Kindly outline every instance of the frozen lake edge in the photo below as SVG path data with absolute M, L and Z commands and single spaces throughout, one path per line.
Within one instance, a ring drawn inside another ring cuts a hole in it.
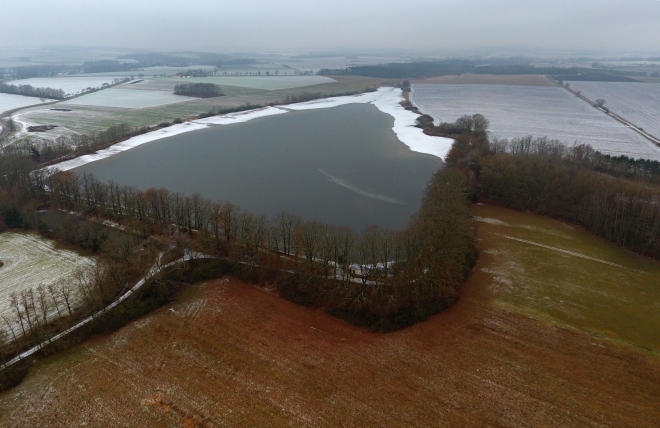
M 161 139 L 213 126 L 247 122 L 262 117 L 283 114 L 292 111 L 308 110 L 329 108 L 349 104 L 372 104 L 382 112 L 394 117 L 393 130 L 399 140 L 411 150 L 415 152 L 431 155 L 444 160 L 454 140 L 447 138 L 429 136 L 423 133 L 422 129 L 415 127 L 415 122 L 418 115 L 405 109 L 399 104 L 403 99 L 401 88 L 383 87 L 376 91 L 353 96 L 334 97 L 278 107 L 266 107 L 258 109 L 206 118 L 175 125 L 145 134 L 136 136 L 90 155 L 85 155 L 53 165 L 46 168 L 53 170 L 67 171 L 114 155 L 141 145 Z

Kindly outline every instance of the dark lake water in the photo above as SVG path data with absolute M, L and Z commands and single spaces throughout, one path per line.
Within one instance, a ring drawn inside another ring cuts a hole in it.
M 98 179 L 133 185 L 143 190 L 153 187 L 162 187 L 188 194 L 196 192 L 215 201 L 228 200 L 254 213 L 272 216 L 281 211 L 288 211 L 299 215 L 306 220 L 314 219 L 328 223 L 349 226 L 359 230 L 373 224 L 388 228 L 403 228 L 419 207 L 426 184 L 432 175 L 443 164 L 437 157 L 413 152 L 397 139 L 392 130 L 393 118 L 366 104 L 352 104 L 326 109 L 291 112 L 282 115 L 260 118 L 248 122 L 199 130 L 148 143 L 117 155 L 77 168 L 93 173 Z

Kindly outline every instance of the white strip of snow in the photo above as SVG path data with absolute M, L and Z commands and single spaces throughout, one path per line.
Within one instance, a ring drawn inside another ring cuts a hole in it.
M 208 126 L 189 122 L 187 123 L 175 125 L 134 137 L 120 143 L 113 145 L 106 149 L 101 150 L 93 154 L 85 155 L 69 160 L 45 168 L 51 170 L 57 169 L 61 171 L 66 171 L 96 161 L 109 157 L 124 151 L 129 150 L 140 145 L 160 139 L 181 134 L 187 132 L 206 128 Z
M 394 117 L 393 129 L 398 139 L 413 151 L 432 155 L 444 160 L 455 140 L 448 138 L 431 136 L 424 134 L 422 129 L 415 126 L 418 115 L 403 108 L 400 104 L 403 99 L 401 88 L 381 87 L 377 91 L 354 96 L 335 97 L 286 106 L 284 108 L 295 110 L 306 110 L 333 107 L 353 103 L 367 103 L 375 105 L 380 111 Z
M 329 108 L 353 103 L 364 104 L 373 104 L 382 112 L 388 114 L 394 118 L 394 124 L 393 129 L 399 140 L 413 151 L 431 155 L 444 159 L 451 147 L 453 140 L 448 138 L 428 136 L 419 128 L 415 126 L 418 115 L 403 108 L 399 103 L 403 100 L 400 88 L 383 87 L 374 92 L 351 96 L 334 97 L 295 104 L 286 105 L 281 108 L 269 107 L 217 116 L 210 117 L 172 126 L 145 134 L 134 137 L 91 155 L 86 155 L 56 164 L 46 168 L 66 171 L 102 159 L 152 141 L 216 125 L 226 125 L 245 122 L 258 118 L 286 113 L 292 110 L 296 111 Z
M 230 125 L 230 124 L 246 122 L 253 119 L 286 113 L 288 111 L 273 107 L 268 107 L 260 109 L 234 113 L 218 116 L 214 116 L 207 118 L 193 121 L 197 124 L 212 125 Z
M 444 160 L 452 146 L 454 140 L 450 138 L 431 136 L 424 134 L 423 130 L 415 126 L 416 120 L 419 116 L 411 111 L 405 109 L 399 104 L 403 99 L 401 90 L 397 88 L 382 88 L 391 90 L 372 103 L 382 112 L 390 115 L 395 118 L 393 129 L 398 139 L 406 145 L 413 151 L 432 155 Z

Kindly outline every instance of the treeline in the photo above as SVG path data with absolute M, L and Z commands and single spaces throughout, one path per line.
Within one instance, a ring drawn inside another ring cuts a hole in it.
M 139 70 L 149 67 L 161 66 L 186 67 L 193 65 L 212 65 L 220 68 L 224 65 L 249 64 L 258 63 L 255 58 L 236 58 L 225 54 L 188 52 L 186 57 L 159 53 L 138 53 L 119 56 L 117 60 L 105 60 L 87 61 L 80 65 L 35 65 L 0 68 L 0 77 L 5 74 L 14 79 L 24 79 L 36 77 L 48 77 L 60 74 L 97 73 Z M 122 62 L 121 59 L 130 59 L 132 62 Z
M 208 251 L 216 251 L 237 261 L 243 270 L 250 272 L 264 269 L 287 270 L 287 275 L 278 281 L 280 291 L 283 296 L 299 303 L 321 307 L 331 313 L 372 329 L 385 331 L 407 326 L 451 305 L 458 296 L 458 288 L 467 277 L 476 259 L 468 211 L 468 184 L 459 172 L 447 170 L 438 172 L 428 187 L 422 207 L 417 217 L 405 231 L 394 232 L 372 227 L 360 235 L 347 228 L 332 226 L 316 222 L 304 222 L 295 215 L 281 213 L 272 220 L 246 212 L 228 202 L 214 203 L 195 194 L 189 197 L 162 189 L 140 192 L 131 187 L 100 183 L 89 175 L 57 174 L 47 184 L 54 204 L 69 210 L 79 210 L 125 222 L 130 219 L 140 228 L 139 233 L 161 233 L 172 225 L 179 231 L 196 232 Z
M 283 296 L 299 303 L 321 307 L 356 324 L 383 331 L 407 326 L 449 306 L 457 299 L 459 287 L 467 277 L 476 259 L 468 209 L 468 183 L 458 171 L 442 170 L 435 175 L 428 187 L 421 210 L 406 230 L 394 232 L 372 227 L 360 235 L 349 229 L 313 222 L 304 222 L 294 214 L 282 213 L 271 220 L 242 210 L 228 202 L 215 203 L 195 194 L 188 196 L 163 189 L 143 191 L 111 182 L 106 184 L 85 173 L 78 175 L 68 172 L 49 175 L 42 171 L 3 178 L 2 187 L 14 195 L 4 198 L 4 205 L 23 212 L 24 227 L 41 227 L 29 213 L 46 204 L 51 207 L 111 219 L 136 233 L 144 235 L 154 234 L 171 236 L 172 232 L 183 232 L 194 238 L 200 249 L 231 258 L 249 278 L 260 278 L 264 275 L 273 275 Z
M 0 183 L 12 177 L 19 170 L 27 172 L 38 165 L 58 160 L 63 160 L 96 151 L 136 135 L 142 134 L 151 131 L 151 127 L 134 128 L 126 124 L 113 125 L 106 130 L 87 134 L 74 134 L 70 136 L 60 136 L 52 140 L 29 136 L 20 139 L 2 148 L 0 158 L 0 169 L 5 173 L 0 179 Z
M 4 93 L 35 97 L 53 99 L 64 99 L 65 95 L 64 91 L 60 89 L 48 88 L 37 88 L 30 85 L 17 85 L 0 83 L 0 93 Z
M 642 160 L 634 161 L 604 155 L 594 150 L 588 145 L 577 145 L 569 147 L 555 140 L 528 137 L 511 140 L 497 140 L 490 142 L 484 133 L 466 133 L 458 137 L 447 158 L 448 165 L 461 169 L 470 177 L 481 198 L 519 210 L 526 210 L 579 224 L 594 233 L 638 253 L 660 259 L 660 187 L 658 183 L 658 163 Z
M 215 84 L 209 83 L 184 83 L 180 84 L 176 84 L 174 87 L 174 94 L 178 95 L 182 95 L 194 97 L 205 98 L 216 97 L 224 95 L 221 90 L 220 86 Z
M 140 68 L 139 64 L 131 63 L 124 63 L 114 60 L 98 60 L 96 61 L 87 61 L 82 64 L 81 68 L 84 73 L 118 72 L 123 71 L 131 71 Z
M 224 65 L 249 64 L 257 63 L 257 60 L 253 58 L 233 58 L 229 55 L 223 54 L 199 52 L 187 52 L 188 56 L 184 57 L 159 53 L 137 53 L 120 56 L 119 59 L 129 59 L 134 60 L 133 66 L 142 68 L 147 67 L 162 66 L 181 67 L 185 67 L 193 65 L 212 65 L 220 68 Z
M 24 79 L 36 77 L 48 77 L 57 75 L 57 74 L 68 70 L 71 68 L 65 65 L 33 65 L 29 66 L 22 66 L 5 69 L 5 73 L 11 74 L 14 79 Z
M 488 64 L 480 64 L 474 61 L 464 60 L 445 60 L 443 61 L 420 61 L 405 63 L 393 63 L 377 65 L 354 66 L 343 69 L 321 69 L 317 74 L 326 75 L 357 75 L 383 78 L 406 79 L 414 79 L 434 76 L 455 75 L 467 73 L 482 74 L 507 75 L 541 74 L 555 76 L 559 79 L 572 80 L 564 76 L 589 76 L 593 80 L 611 80 L 620 81 L 623 76 L 646 76 L 646 72 L 642 72 L 576 67 L 565 68 L 561 67 L 539 67 L 513 60 L 510 64 L 505 61 L 495 62 Z
M 462 116 L 452 123 L 443 122 L 436 126 L 433 117 L 427 114 L 422 114 L 416 120 L 417 126 L 422 128 L 427 135 L 442 136 L 451 136 L 474 132 L 479 134 L 484 133 L 488 130 L 490 124 L 489 120 L 480 114 Z

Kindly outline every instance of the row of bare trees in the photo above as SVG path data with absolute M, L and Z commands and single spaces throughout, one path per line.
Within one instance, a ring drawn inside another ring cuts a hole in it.
M 634 160 L 605 156 L 586 145 L 567 146 L 555 140 L 528 137 L 511 140 L 488 141 L 485 135 L 465 134 L 458 139 L 448 157 L 448 163 L 469 172 L 481 196 L 519 210 L 527 210 L 578 223 L 600 236 L 639 253 L 660 259 L 660 187 L 657 183 L 660 164 L 654 161 Z
M 348 228 L 304 220 L 295 215 L 283 212 L 271 219 L 248 212 L 229 202 L 214 202 L 195 194 L 189 196 L 164 189 L 141 190 L 113 182 L 105 183 L 86 173 L 61 172 L 47 176 L 31 175 L 32 188 L 46 189 L 43 196 L 54 207 L 110 219 L 137 233 L 170 235 L 185 232 L 207 251 L 213 251 L 237 261 L 243 269 L 251 270 L 269 267 L 290 273 L 282 293 L 302 303 L 338 308 L 353 316 L 360 312 L 380 313 L 379 317 L 411 306 L 411 302 L 419 303 L 420 314 L 426 313 L 421 307 L 440 299 L 444 308 L 456 297 L 456 289 L 465 278 L 475 258 L 467 206 L 468 185 L 462 175 L 453 171 L 440 171 L 429 186 L 422 210 L 406 229 L 399 231 L 386 230 L 373 226 L 359 234 Z
M 107 302 L 108 291 L 107 287 L 108 273 L 106 266 L 102 263 L 95 263 L 86 266 L 77 268 L 73 275 L 45 285 L 41 284 L 11 293 L 9 297 L 9 304 L 10 312 L 0 314 L 0 340 L 1 356 L 40 342 L 51 336 L 65 320 L 70 324 L 80 317 L 88 314 L 104 306 Z
M 404 231 L 390 231 L 372 227 L 360 234 L 349 229 L 315 222 L 306 222 L 291 213 L 281 213 L 272 219 L 245 211 L 229 202 L 213 202 L 197 194 L 187 195 L 165 189 L 140 190 L 113 182 L 104 183 L 87 174 L 64 172 L 53 173 L 34 169 L 34 163 L 23 155 L 0 157 L 0 162 L 11 160 L 0 179 L 0 208 L 4 205 L 20 210 L 24 226 L 37 228 L 39 221 L 36 212 L 46 206 L 112 220 L 123 225 L 129 231 L 143 235 L 159 234 L 171 236 L 177 232 L 184 232 L 207 250 L 232 258 L 247 270 L 263 269 L 265 265 L 290 273 L 281 293 L 303 303 L 319 305 L 354 316 L 358 313 L 377 313 L 379 319 L 415 305 L 417 313 L 409 319 L 424 318 L 430 303 L 437 310 L 450 304 L 456 297 L 456 290 L 465 277 L 474 258 L 469 219 L 466 185 L 460 173 L 442 170 L 429 186 L 428 195 L 418 216 Z M 423 215 L 436 207 L 439 211 L 433 215 Z M 386 330 L 392 326 L 379 326 Z M 390 324 L 406 324 L 398 321 Z

